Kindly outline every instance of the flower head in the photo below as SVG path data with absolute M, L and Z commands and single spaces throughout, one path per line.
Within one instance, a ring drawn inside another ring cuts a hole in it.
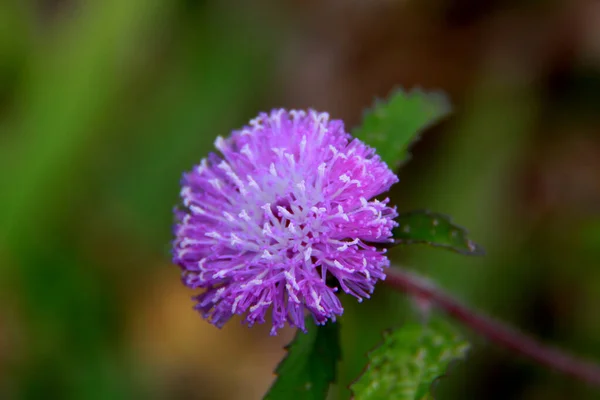
M 304 314 L 307 309 L 319 325 L 342 314 L 343 308 L 336 294 L 339 288 L 361 300 L 370 296 L 377 281 L 385 278 L 384 268 L 390 265 L 384 250 L 376 245 L 390 242 L 397 212 L 386 203 L 372 198 L 390 189 L 399 180 L 372 149 L 346 133 L 342 121 L 329 119 L 328 113 L 278 109 L 268 114 L 262 113 L 241 130 L 233 132 L 230 138 L 216 138 L 215 145 L 222 155 L 211 154 L 183 177 L 181 195 L 183 208 L 176 212 L 174 262 L 181 267 L 183 283 L 192 288 L 206 288 L 204 292 L 195 298 L 197 310 L 219 328 L 235 314 L 245 314 L 245 321 L 250 325 L 264 322 L 268 310 L 272 310 L 272 335 L 287 323 L 305 331 Z

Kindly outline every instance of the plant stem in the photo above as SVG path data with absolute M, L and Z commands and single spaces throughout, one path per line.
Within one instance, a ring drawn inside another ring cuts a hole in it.
M 529 358 L 542 365 L 559 372 L 596 386 L 600 387 L 600 366 L 588 361 L 580 359 L 555 348 L 542 344 L 534 339 L 514 329 L 509 326 L 479 312 L 470 309 L 459 301 L 437 287 L 430 281 L 414 273 L 398 268 L 390 268 L 385 283 L 394 289 L 417 296 L 432 303 L 479 334 L 504 347 Z

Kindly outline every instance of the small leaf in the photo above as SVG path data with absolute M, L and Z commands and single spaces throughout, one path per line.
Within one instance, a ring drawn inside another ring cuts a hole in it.
M 394 91 L 387 101 L 376 100 L 374 107 L 366 111 L 364 115 L 362 125 L 353 130 L 353 135 L 376 149 L 382 160 L 387 163 L 390 168 L 395 169 L 410 158 L 408 149 L 411 144 L 418 139 L 418 133 L 435 123 L 450 112 L 451 108 L 446 96 L 441 93 L 427 93 L 419 89 L 414 89 L 408 92 L 401 90 Z
M 416 211 L 400 214 L 396 219 L 399 225 L 394 229 L 393 234 L 396 244 L 408 244 L 421 243 L 444 248 L 466 255 L 483 255 L 485 252 L 483 248 L 468 238 L 468 232 L 466 229 L 454 224 L 449 216 L 442 214 L 424 210 L 422 211 Z
M 351 387 L 356 400 L 373 400 L 386 399 L 409 400 L 420 400 L 432 398 L 429 392 L 432 383 L 445 372 L 451 362 L 465 357 L 469 344 L 458 336 L 451 327 L 439 321 L 429 325 L 415 324 L 407 324 L 395 331 L 384 334 L 384 343 L 369 354 L 369 363 L 364 373 Z
M 278 377 L 263 399 L 275 400 L 279 399 L 286 400 L 299 398 L 306 399 L 325 399 L 327 395 L 329 384 L 335 381 L 337 364 L 341 353 L 339 341 L 339 323 L 331 323 L 321 326 L 316 326 L 309 315 L 306 320 L 307 334 L 299 330 L 291 343 L 286 347 L 288 354 L 278 366 L 276 370 Z

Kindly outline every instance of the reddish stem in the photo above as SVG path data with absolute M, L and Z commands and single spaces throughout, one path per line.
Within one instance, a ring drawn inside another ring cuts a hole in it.
M 504 324 L 476 311 L 470 309 L 448 294 L 438 288 L 428 280 L 411 272 L 397 268 L 392 268 L 388 271 L 385 283 L 393 288 L 422 298 L 431 302 L 456 319 L 473 330 L 494 342 L 529 358 L 546 367 L 588 383 L 600 387 L 600 366 L 588 361 L 577 358 L 558 349 L 544 345 L 530 337 Z

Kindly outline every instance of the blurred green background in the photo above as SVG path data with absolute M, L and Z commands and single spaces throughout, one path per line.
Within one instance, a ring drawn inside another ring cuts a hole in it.
M 394 262 L 422 271 L 465 300 L 560 347 L 600 361 L 600 7 L 596 1 L 348 0 L 267 1 L 121 0 L 1 0 L 0 5 L 0 399 L 258 399 L 273 380 L 272 372 L 293 332 L 268 337 L 268 327 L 245 328 L 234 321 L 219 332 L 192 311 L 191 292 L 180 284 L 178 269 L 170 265 L 169 244 L 180 175 L 209 152 L 214 138 L 240 126 L 264 109 L 315 107 L 345 120 L 349 128 L 360 122 L 361 110 L 398 86 L 445 90 L 455 107 L 454 115 L 429 131 L 413 149 L 414 158 L 403 170 L 391 196 L 400 211 L 428 208 L 453 215 L 489 251 L 485 258 L 468 258 L 428 248 L 393 249 Z M 453 368 L 435 387 L 439 399 L 595 399 L 600 395 L 586 386 L 537 367 L 465 331 L 475 344 L 469 361 Z M 377 329 L 398 326 L 411 315 L 409 301 L 380 287 L 373 300 L 358 306 L 350 301 L 342 321 L 345 359 L 333 397 L 348 397 L 346 386 L 361 370 L 365 351 L 381 340 Z

